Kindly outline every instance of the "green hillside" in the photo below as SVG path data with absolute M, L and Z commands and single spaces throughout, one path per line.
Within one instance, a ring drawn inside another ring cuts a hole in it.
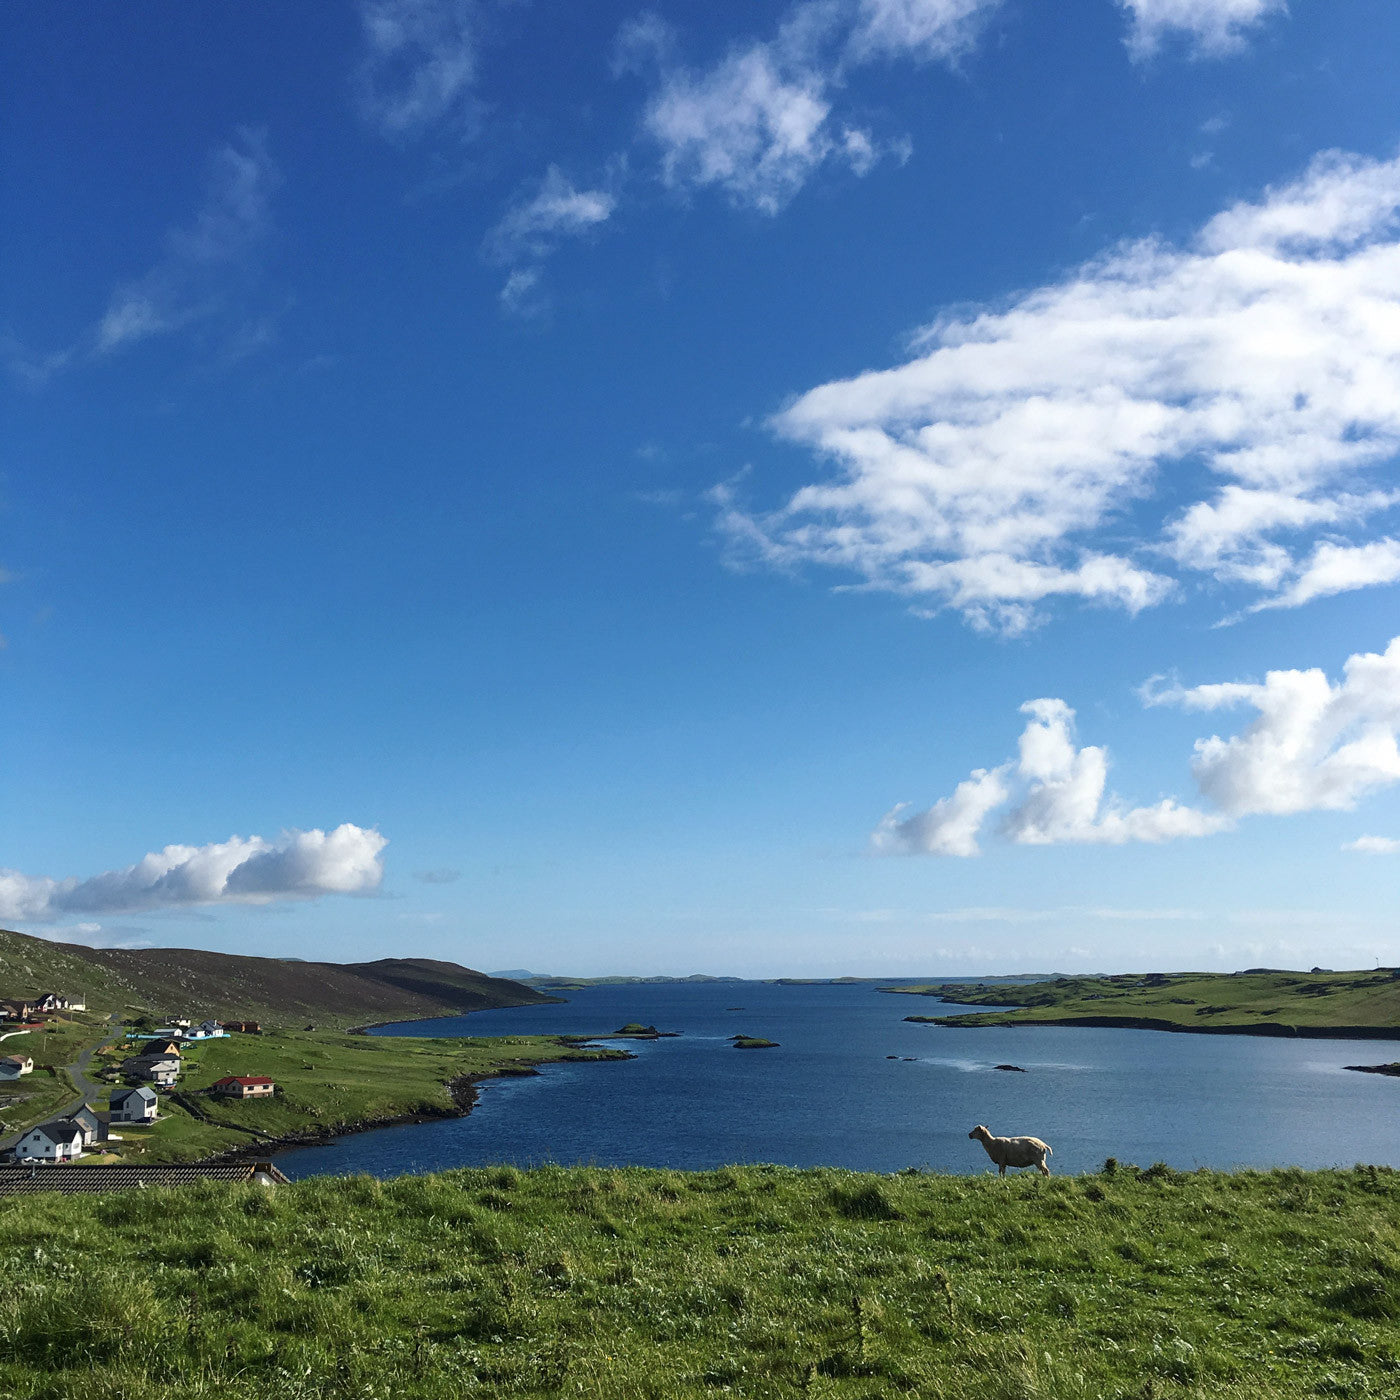
M 306 1022 L 342 1027 L 366 1023 L 454 1014 L 487 1008 L 548 1003 L 556 999 L 540 991 L 450 963 L 419 959 L 388 959 L 352 965 L 233 955 L 186 949 L 100 949 L 52 942 L 0 929 L 0 999 L 50 992 L 86 995 L 91 1006 L 118 1011 L 267 1021 L 276 1025 Z
M 1230 974 L 1184 972 L 1062 978 L 1014 987 L 959 983 L 881 988 L 893 994 L 931 996 L 962 1004 L 1018 1009 L 951 1016 L 912 1016 L 905 1019 L 960 1026 L 1046 1024 L 1116 1026 L 1212 1033 L 1335 1035 L 1362 1038 L 1400 1038 L 1400 969 L 1306 973 L 1262 969 Z
M 1400 1174 L 1381 1168 L 1229 1174 L 1107 1168 L 1079 1178 L 895 1176 L 755 1166 L 709 1172 L 497 1167 L 395 1179 L 323 1178 L 275 1188 L 218 1184 L 90 1197 L 27 1194 L 0 1199 L 0 1393 L 15 1400 L 168 1400 L 189 1395 L 234 1400 L 441 1400 L 582 1397 L 592 1400 L 803 1400 L 1305 1400 L 1309 1397 L 1396 1397 L 1400 1387 Z

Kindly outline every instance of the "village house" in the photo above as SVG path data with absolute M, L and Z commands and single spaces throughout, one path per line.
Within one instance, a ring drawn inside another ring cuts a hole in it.
M 33 1004 L 25 1000 L 12 1000 L 0 1002 L 0 1018 L 9 1021 L 22 1022 L 28 1020 L 34 1009 Z
M 142 1047 L 142 1055 L 147 1056 L 172 1056 L 178 1058 L 181 1053 L 181 1045 L 179 1040 L 162 1036 L 158 1036 L 146 1040 Z
M 33 1061 L 31 1057 L 17 1054 L 0 1056 L 0 1080 L 8 1080 L 17 1079 L 22 1075 L 33 1072 Z
M 228 1021 L 223 1023 L 224 1031 L 251 1034 L 260 1034 L 260 1024 L 256 1021 Z
M 228 1097 L 245 1098 L 274 1095 L 275 1085 L 271 1079 L 259 1076 L 227 1076 L 214 1083 L 211 1087 L 211 1092 Z
M 135 1084 L 149 1079 L 163 1088 L 175 1084 L 180 1072 L 181 1064 L 178 1056 L 143 1055 L 129 1058 L 121 1066 L 122 1075 Z
M 185 1039 L 189 1041 L 199 1041 L 208 1039 L 225 1037 L 227 1033 L 220 1023 L 210 1020 L 206 1020 L 196 1027 L 189 1028 L 185 1033 Z
M 72 1112 L 52 1122 L 64 1128 L 71 1126 L 81 1132 L 84 1148 L 106 1141 L 108 1137 L 108 1124 L 90 1105 L 85 1103 Z
M 110 1122 L 128 1124 L 153 1122 L 157 1116 L 158 1098 L 154 1090 L 144 1087 L 113 1091 L 110 1101 Z
M 33 1159 L 57 1162 L 72 1160 L 83 1155 L 84 1136 L 82 1130 L 75 1124 L 60 1120 L 39 1125 L 20 1137 L 13 1151 L 16 1160 Z

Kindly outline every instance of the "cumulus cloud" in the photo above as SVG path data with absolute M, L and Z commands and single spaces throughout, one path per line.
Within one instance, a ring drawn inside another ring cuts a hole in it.
M 1017 758 L 994 770 L 979 769 L 951 795 L 924 811 L 905 816 L 907 805 L 894 808 L 876 828 L 871 841 L 879 851 L 967 856 L 978 854 L 978 838 L 985 819 L 1004 802 L 1013 801 L 999 828 L 1012 843 L 1035 845 L 1157 842 L 1222 832 L 1246 816 L 1350 809 L 1372 792 L 1400 781 L 1400 640 L 1397 636 L 1383 653 L 1357 653 L 1348 658 L 1336 683 L 1318 669 L 1270 671 L 1262 682 L 1226 682 L 1184 687 L 1150 680 L 1139 692 L 1146 706 L 1172 705 L 1197 712 L 1249 707 L 1256 717 L 1237 734 L 1197 739 L 1190 767 L 1202 805 L 1192 806 L 1168 797 L 1150 806 L 1131 806 L 1107 790 L 1108 754 L 1102 747 L 1076 745 L 1073 710 L 1060 698 L 1041 698 L 1020 707 L 1029 719 L 1021 736 Z M 1375 852 L 1392 850 L 1386 838 L 1362 837 L 1346 849 Z
M 1138 611 L 1201 579 L 1245 592 L 1244 604 L 1283 607 L 1400 577 L 1400 545 L 1376 527 L 1400 496 L 1374 481 L 1400 448 L 1400 160 L 1377 161 L 1334 153 L 1319 156 L 1298 181 L 1221 212 L 1185 247 L 1152 238 L 1118 247 L 1061 281 L 1023 294 L 1005 306 L 948 315 L 918 333 L 909 362 L 822 385 L 801 395 L 771 421 L 779 437 L 808 447 L 833 469 L 771 510 L 756 510 L 722 491 L 720 523 L 735 560 L 824 567 L 932 610 L 954 608 L 973 624 L 1017 631 L 1038 621 L 1045 600 L 1071 598 Z
M 1400 853 L 1400 839 L 1375 836 L 1363 836 L 1343 845 L 1343 850 L 1353 851 L 1370 854 L 1391 854 Z
M 654 18 L 627 27 L 620 41 L 626 67 L 658 64 L 660 72 L 642 121 L 644 134 L 660 152 L 662 179 L 673 188 L 717 187 L 736 203 L 773 215 L 788 203 L 818 168 L 831 163 L 864 176 L 884 155 L 907 156 L 907 142 L 880 142 L 867 130 L 837 115 L 836 105 L 852 68 L 896 55 L 921 61 L 950 61 L 968 49 L 999 0 L 806 0 L 789 8 L 772 38 L 736 45 L 716 64 L 696 69 L 673 63 L 674 37 Z
M 273 842 L 256 836 L 202 846 L 172 845 L 148 854 L 132 866 L 83 879 L 34 877 L 11 870 L 0 870 L 0 920 L 44 922 L 68 915 L 118 914 L 143 910 L 228 903 L 263 903 L 286 898 L 308 898 L 330 893 L 357 894 L 377 889 L 384 874 L 380 855 L 387 841 L 378 831 L 345 824 L 333 830 L 289 831 Z
M 1400 640 L 1397 636 L 1383 653 L 1357 653 L 1346 660 L 1341 681 L 1334 683 L 1320 669 L 1268 671 L 1262 683 L 1237 682 L 1190 687 L 1149 685 L 1142 694 L 1148 704 L 1173 705 L 1192 710 L 1217 710 L 1245 705 L 1257 711 L 1257 718 L 1239 734 L 1225 739 L 1217 735 L 1196 742 L 1192 770 L 1201 793 L 1229 815 L 1285 814 L 1322 809 L 1349 809 L 1370 792 L 1400 780 Z
M 1156 51 L 1164 39 L 1181 36 L 1192 42 L 1197 55 L 1217 56 L 1239 48 L 1248 33 L 1270 16 L 1287 13 L 1286 0 L 1117 0 L 1130 19 L 1129 48 L 1135 57 L 1147 57 Z
M 477 75 L 476 5 L 473 0 L 361 0 L 360 11 L 364 48 L 354 87 L 362 116 L 390 140 L 414 137 L 440 125 L 466 132 L 473 123 L 472 89 Z

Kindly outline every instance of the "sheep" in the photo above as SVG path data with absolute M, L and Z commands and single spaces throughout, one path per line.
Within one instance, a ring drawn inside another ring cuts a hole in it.
M 968 1134 L 969 1138 L 979 1140 L 994 1163 L 998 1166 L 1000 1176 L 1004 1176 L 1007 1167 L 1037 1167 L 1042 1175 L 1049 1176 L 1050 1172 L 1045 1160 L 1054 1150 L 1039 1138 L 1030 1136 L 1012 1137 L 995 1137 L 985 1125 L 978 1125 Z

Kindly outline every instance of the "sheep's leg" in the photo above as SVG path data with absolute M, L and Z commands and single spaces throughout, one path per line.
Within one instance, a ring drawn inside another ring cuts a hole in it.
M 1006 1164 L 1002 1162 L 999 1166 L 999 1176 L 1004 1177 L 1006 1170 Z
M 1044 1158 L 1042 1157 L 1037 1164 L 1039 1171 L 1042 1175 L 1047 1177 L 1051 1175 L 1050 1170 L 1047 1165 Z

